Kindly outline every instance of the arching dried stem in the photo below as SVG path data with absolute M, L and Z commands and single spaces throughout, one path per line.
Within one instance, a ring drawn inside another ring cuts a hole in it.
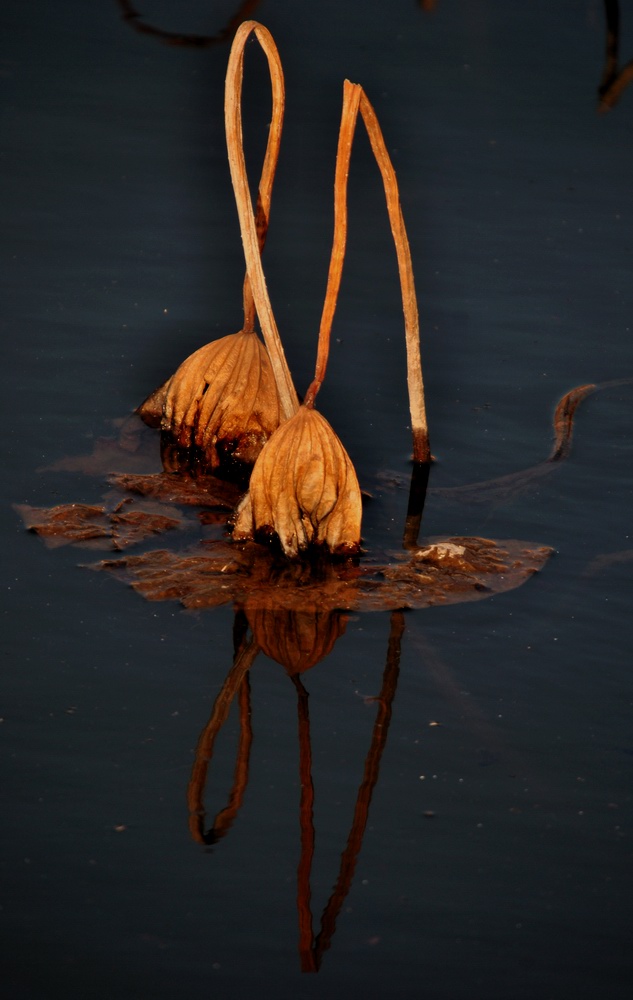
M 264 162 L 258 188 L 255 223 L 259 254 L 263 251 L 268 231 L 272 191 L 279 155 L 285 107 L 285 88 L 283 72 L 277 48 L 270 34 L 262 46 L 268 61 L 272 93 L 272 111 Z M 248 331 L 254 330 L 255 318 L 255 305 L 248 270 L 245 276 L 243 292 L 244 306 L 244 329 Z
M 299 405 L 268 295 L 260 257 L 260 239 L 253 213 L 243 149 L 241 104 L 244 52 L 246 41 L 254 33 L 268 58 L 274 94 L 283 94 L 283 76 L 278 53 L 273 38 L 265 27 L 254 21 L 245 21 L 236 32 L 228 64 L 225 89 L 225 125 L 229 164 L 235 195 L 247 269 L 247 274 L 265 342 L 269 353 L 284 417 L 288 418 L 295 413 Z M 245 311 L 250 290 L 245 286 Z M 272 171 L 269 180 L 271 185 L 274 174 L 274 165 L 271 160 Z M 266 187 L 268 179 L 263 177 L 262 190 Z M 264 213 L 258 213 L 260 221 L 265 218 Z
M 346 80 L 344 84 L 343 106 L 336 162 L 334 208 L 335 228 L 324 307 L 320 326 L 315 377 L 306 395 L 305 405 L 312 406 L 324 378 L 328 359 L 331 329 L 340 285 L 347 238 L 347 190 L 351 150 L 359 109 L 363 119 L 374 155 L 382 176 L 391 228 L 396 250 L 402 295 L 407 357 L 407 377 L 413 440 L 413 458 L 416 463 L 429 463 L 431 459 L 425 403 L 420 350 L 419 318 L 410 249 L 399 198 L 397 178 L 374 110 L 361 86 Z

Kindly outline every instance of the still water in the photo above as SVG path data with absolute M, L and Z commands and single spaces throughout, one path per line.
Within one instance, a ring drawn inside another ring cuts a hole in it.
M 214 727 L 214 705 L 234 661 L 235 616 L 231 605 L 185 612 L 176 601 L 148 601 L 112 576 L 84 568 L 104 555 L 68 545 L 50 550 L 24 528 L 13 504 L 103 503 L 107 473 L 129 470 L 84 459 L 192 350 L 240 327 L 243 260 L 224 146 L 222 107 L 228 44 L 174 45 L 138 26 L 211 37 L 231 21 L 233 4 L 147 0 L 140 22 L 121 17 L 130 4 L 66 2 L 5 5 L 0 15 L 3 353 L 5 624 L 2 721 L 2 980 L 10 998 L 175 996 L 193 990 L 228 997 L 578 998 L 630 996 L 633 731 L 631 663 L 632 390 L 626 383 L 605 388 L 581 403 L 570 459 L 518 488 L 455 489 L 536 466 L 551 450 L 553 407 L 571 387 L 633 377 L 631 254 L 633 89 L 605 114 L 597 114 L 607 38 L 617 4 L 592 0 L 519 3 L 325 0 L 315 5 L 265 0 L 251 9 L 277 40 L 286 74 L 287 116 L 265 260 L 271 296 L 299 392 L 310 383 L 331 238 L 331 191 L 343 79 L 361 82 L 377 110 L 398 175 L 415 266 L 434 463 L 422 534 L 515 539 L 556 550 L 541 571 L 518 588 L 477 601 L 392 614 L 353 612 L 336 626 L 331 652 L 297 681 L 262 652 L 238 687 L 225 724 Z M 363 537 L 370 552 L 398 550 L 407 508 L 410 444 L 397 270 L 378 175 L 365 138 L 358 134 L 351 170 L 349 244 L 328 375 L 318 404 L 344 441 L 368 493 Z M 245 134 L 249 164 L 261 160 L 270 106 L 265 65 L 254 51 L 245 78 Z M 609 78 L 633 56 L 633 9 L 622 1 L 618 58 Z M 157 442 L 141 470 L 160 469 Z M 189 544 L 187 534 L 140 547 Z M 211 730 L 217 733 L 207 771 L 204 756 Z

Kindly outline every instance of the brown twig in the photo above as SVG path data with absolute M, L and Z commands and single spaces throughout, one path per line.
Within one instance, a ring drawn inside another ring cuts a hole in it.
M 249 673 L 246 673 L 241 681 L 238 692 L 238 701 L 240 724 L 240 734 L 235 765 L 233 782 L 227 806 L 216 814 L 211 829 L 214 840 L 218 840 L 228 832 L 241 807 L 245 791 L 248 784 L 249 772 L 250 753 L 253 737 L 253 733 L 251 721 L 251 706 Z
M 252 33 L 256 36 L 268 59 L 273 89 L 279 102 L 283 101 L 283 76 L 278 53 L 273 38 L 265 27 L 254 21 L 245 21 L 237 30 L 232 46 L 227 70 L 225 92 L 225 123 L 228 157 L 241 231 L 248 277 L 261 327 L 275 377 L 283 415 L 286 420 L 297 411 L 299 405 L 296 392 L 285 356 L 269 298 L 261 262 L 259 237 L 253 213 L 243 149 L 241 101 L 245 44 Z M 263 187 L 269 182 L 263 177 Z

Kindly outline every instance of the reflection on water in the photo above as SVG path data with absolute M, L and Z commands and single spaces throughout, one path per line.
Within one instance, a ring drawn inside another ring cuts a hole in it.
M 381 758 L 386 744 L 399 672 L 402 636 L 406 627 L 402 611 L 392 612 L 386 660 L 380 693 L 376 697 L 377 711 L 346 846 L 342 852 L 337 879 L 321 917 L 319 931 L 315 934 L 311 902 L 311 875 L 316 839 L 314 819 L 315 790 L 312 777 L 312 754 L 310 730 L 309 695 L 301 676 L 329 654 L 345 628 L 345 617 L 337 613 L 324 614 L 300 612 L 274 613 L 257 610 L 254 616 L 237 611 L 234 630 L 236 649 L 233 664 L 216 698 L 211 715 L 199 738 L 187 793 L 190 832 L 195 842 L 206 846 L 215 844 L 227 834 L 242 804 L 248 781 L 253 735 L 249 673 L 261 651 L 285 668 L 297 692 L 300 791 L 299 818 L 301 850 L 297 873 L 297 899 L 299 930 L 299 952 L 302 972 L 318 972 L 324 953 L 330 946 L 342 906 L 350 890 L 367 823 L 372 795 L 378 779 Z M 215 741 L 228 716 L 232 702 L 237 696 L 240 728 L 233 782 L 227 805 L 217 813 L 210 827 L 206 828 L 204 794 Z

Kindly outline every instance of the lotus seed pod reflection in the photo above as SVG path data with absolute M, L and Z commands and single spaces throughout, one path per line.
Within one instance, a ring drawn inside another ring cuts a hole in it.
M 199 449 L 209 467 L 214 468 L 228 460 L 252 466 L 263 446 L 280 423 L 280 406 L 272 368 L 265 347 L 255 333 L 242 331 L 205 345 L 186 359 L 171 378 L 139 407 L 139 416 L 155 426 L 160 412 L 160 427 L 179 447 Z
M 306 671 L 328 656 L 337 641 L 344 632 L 347 620 L 346 616 L 339 613 L 289 610 L 279 611 L 271 603 L 271 608 L 257 606 L 252 609 L 246 604 L 246 615 L 255 640 L 265 655 L 284 666 L 288 673 L 292 675 Z
M 339 438 L 325 418 L 315 410 L 303 405 L 293 417 L 280 426 L 264 447 L 254 467 L 250 482 L 249 493 L 239 508 L 233 536 L 238 539 L 266 536 L 277 536 L 285 554 L 293 558 L 312 545 L 322 546 L 340 556 L 359 552 L 362 509 L 360 489 L 353 465 Z

